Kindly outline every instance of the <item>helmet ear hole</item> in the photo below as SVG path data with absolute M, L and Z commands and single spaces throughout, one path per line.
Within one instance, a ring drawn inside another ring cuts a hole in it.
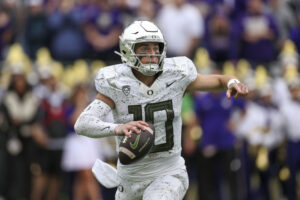
M 164 46 L 166 46 L 162 43 L 159 43 L 159 52 L 162 54 L 164 50 Z

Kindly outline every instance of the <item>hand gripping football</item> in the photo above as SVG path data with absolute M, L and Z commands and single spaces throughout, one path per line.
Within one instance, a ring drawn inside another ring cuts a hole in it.
M 144 157 L 150 150 L 154 143 L 155 134 L 155 130 L 153 125 L 154 124 L 147 122 L 149 125 L 146 129 L 145 131 L 141 131 L 140 135 L 134 132 L 131 133 L 131 138 L 126 137 L 125 135 L 124 139 L 121 142 L 119 146 L 119 154 L 118 156 L 121 163 L 125 165 L 130 164 Z

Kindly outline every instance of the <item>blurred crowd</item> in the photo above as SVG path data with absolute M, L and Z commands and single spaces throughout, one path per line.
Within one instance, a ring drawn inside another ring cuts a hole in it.
M 186 196 L 186 200 L 225 200 L 300 199 L 300 81 L 299 76 L 300 28 L 300 2 L 296 0 L 1 0 L 0 6 L 0 200 L 33 199 L 79 199 L 114 199 L 114 189 L 107 190 L 98 184 L 90 169 L 97 157 L 115 166 L 117 157 L 113 138 L 93 139 L 76 135 L 73 128 L 73 124 L 80 113 L 95 96 L 94 78 L 99 68 L 120 62 L 120 58 L 114 52 L 119 50 L 119 36 L 124 28 L 135 19 L 151 20 L 161 28 L 168 45 L 167 56 L 187 56 L 193 60 L 199 73 L 215 73 L 232 74 L 248 85 L 250 91 L 248 98 L 228 100 L 224 93 L 197 93 L 185 95 L 183 105 L 183 156 L 185 157 L 190 179 L 190 186 Z

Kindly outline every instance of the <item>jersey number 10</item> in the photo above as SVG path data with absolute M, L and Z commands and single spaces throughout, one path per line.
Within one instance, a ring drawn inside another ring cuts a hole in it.
M 166 137 L 166 142 L 162 144 L 154 145 L 151 150 L 150 153 L 160 152 L 165 151 L 171 150 L 172 149 L 174 145 L 173 134 L 173 127 L 172 123 L 174 118 L 174 113 L 173 109 L 172 100 L 169 100 L 161 102 L 148 104 L 147 104 L 144 109 L 145 109 L 145 121 L 152 122 L 155 126 L 154 121 L 154 112 L 161 111 L 166 111 L 166 113 L 167 119 L 165 123 Z M 142 106 L 140 105 L 132 105 L 128 106 L 128 112 L 134 116 L 134 121 L 142 120 Z

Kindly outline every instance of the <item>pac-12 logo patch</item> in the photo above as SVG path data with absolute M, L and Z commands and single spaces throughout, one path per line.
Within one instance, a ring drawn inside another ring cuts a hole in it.
M 130 86 L 128 85 L 126 85 L 122 87 L 122 90 L 125 95 L 128 96 L 130 92 Z

